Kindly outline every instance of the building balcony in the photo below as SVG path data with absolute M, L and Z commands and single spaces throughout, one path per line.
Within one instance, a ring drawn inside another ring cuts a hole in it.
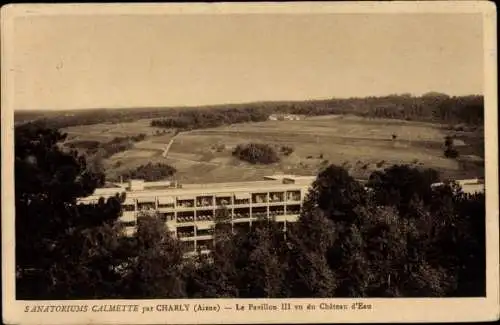
M 233 202 L 233 206 L 250 206 L 250 200 L 236 200 Z
M 257 219 L 267 219 L 268 217 L 268 216 L 267 212 L 252 212 L 252 213 L 251 217 Z
M 214 229 L 215 223 L 211 222 L 201 222 L 196 224 L 197 234 L 197 236 L 212 235 L 214 231 Z
M 213 200 L 199 200 L 197 201 L 196 202 L 196 207 L 213 207 L 214 205 L 214 204 Z
M 232 204 L 232 202 L 231 197 L 223 197 L 221 198 L 217 197 L 216 200 L 216 206 L 228 206 Z
M 245 214 L 238 213 L 234 213 L 233 218 L 233 220 L 245 219 L 249 219 L 250 217 L 250 213 L 243 213 Z
M 270 205 L 270 203 L 266 202 L 262 202 L 260 203 L 252 203 L 252 205 L 250 206 L 255 207 L 266 207 Z
M 135 205 L 122 205 L 122 209 L 123 213 L 131 213 L 135 212 L 136 208 Z
M 253 194 L 252 197 L 252 204 L 260 204 L 267 203 L 268 201 L 268 197 L 266 193 L 261 193 L 259 194 Z
M 201 235 L 197 234 L 196 239 L 197 240 L 213 240 L 213 234 L 207 234 Z
M 194 201 L 178 201 L 176 205 L 177 208 L 194 208 L 195 206 Z
M 183 241 L 188 240 L 194 240 L 195 238 L 195 236 L 194 231 L 192 232 L 177 232 L 177 238 L 178 238 Z
M 196 221 L 214 221 L 214 219 L 213 215 L 197 215 L 196 217 Z
M 162 212 L 169 212 L 174 211 L 177 209 L 173 206 L 158 206 L 157 211 Z
M 175 210 L 178 211 L 193 211 L 193 212 L 197 209 L 193 206 L 194 207 L 184 206 L 177 206 Z
M 195 220 L 195 219 L 194 215 L 190 216 L 187 216 L 177 215 L 177 222 L 179 223 L 183 223 L 194 222 Z
M 284 202 L 284 193 L 282 192 L 271 192 L 269 195 L 269 202 L 274 202 L 272 203 L 279 202 Z
M 130 237 L 133 236 L 136 232 L 137 231 L 136 227 L 126 227 L 124 230 L 125 237 L 126 236 Z
M 298 219 L 299 215 L 297 214 L 295 215 L 287 214 L 285 215 L 280 215 L 273 217 L 274 221 L 279 222 L 285 222 L 283 221 L 292 222 L 296 222 Z
M 297 202 L 301 201 L 301 193 L 299 191 L 295 191 L 293 192 L 288 192 L 286 196 L 286 201 L 289 202 Z
M 278 216 L 286 214 L 285 213 L 285 211 L 283 210 L 277 210 L 275 211 L 269 211 L 269 217 L 274 217 Z

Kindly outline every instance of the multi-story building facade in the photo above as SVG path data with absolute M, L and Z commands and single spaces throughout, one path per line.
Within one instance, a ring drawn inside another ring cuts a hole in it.
M 296 221 L 300 212 L 303 200 L 311 184 L 315 177 L 286 175 L 268 176 L 263 181 L 205 184 L 183 184 L 182 187 L 169 182 L 146 182 L 138 180 L 134 180 L 116 187 L 97 189 L 93 195 L 79 200 L 80 203 L 86 204 L 95 202 L 102 197 L 106 198 L 113 196 L 117 193 L 125 193 L 125 200 L 122 204 L 123 212 L 120 221 L 124 223 L 127 235 L 133 234 L 136 228 L 138 219 L 142 214 L 154 212 L 165 222 L 169 231 L 183 242 L 184 250 L 188 254 L 200 251 L 209 251 L 213 243 L 213 230 L 217 215 L 224 211 L 228 222 L 234 230 L 243 229 L 249 229 L 253 224 L 262 220 L 275 220 L 286 232 L 287 224 Z
M 243 229 L 248 229 L 255 223 L 264 220 L 275 220 L 285 232 L 288 224 L 297 220 L 305 197 L 315 177 L 287 175 L 266 176 L 264 181 L 202 184 L 184 184 L 180 186 L 171 182 L 147 182 L 136 180 L 110 188 L 97 189 L 93 195 L 79 200 L 82 204 L 96 203 L 101 197 L 106 198 L 114 196 L 118 193 L 125 193 L 125 200 L 122 204 L 123 212 L 120 220 L 125 226 L 126 235 L 132 235 L 136 229 L 138 220 L 141 215 L 152 212 L 159 216 L 165 223 L 169 231 L 183 242 L 185 252 L 189 255 L 199 251 L 208 253 L 213 243 L 213 232 L 217 215 L 222 211 L 226 214 L 227 222 L 234 230 Z M 484 192 L 484 182 L 477 179 L 456 181 L 466 193 Z M 443 183 L 438 183 L 433 186 L 438 186 Z

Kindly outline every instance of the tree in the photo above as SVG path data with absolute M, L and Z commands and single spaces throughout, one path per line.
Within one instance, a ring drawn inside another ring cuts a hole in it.
M 141 165 L 131 170 L 121 173 L 123 174 L 119 175 L 125 179 L 142 179 L 146 181 L 157 181 L 162 180 L 168 178 L 172 176 L 176 173 L 176 169 L 168 164 L 160 163 L 154 164 L 150 162 L 144 165 Z
M 454 159 L 455 157 L 456 159 L 459 155 L 458 150 L 456 149 L 454 145 L 453 138 L 450 136 L 446 136 L 445 139 L 445 148 L 444 153 L 445 157 Z
M 132 241 L 130 254 L 133 258 L 126 269 L 127 272 L 125 276 L 127 298 L 139 299 L 170 298 L 182 298 L 186 296 L 184 279 L 183 278 L 183 253 L 179 242 L 173 238 L 164 222 L 156 215 L 151 215 L 145 214 L 138 216 L 138 227 Z
M 404 215 L 411 207 L 411 203 L 416 199 L 421 199 L 426 203 L 430 202 L 432 195 L 432 184 L 439 182 L 439 173 L 432 169 L 420 169 L 417 167 L 413 167 L 406 165 L 394 165 L 382 171 L 376 171 L 371 174 L 366 185 L 372 192 L 376 203 L 380 205 L 396 206 Z
M 236 157 L 244 161 L 246 161 L 252 164 L 271 164 L 280 161 L 280 158 L 276 152 L 273 147 L 265 144 L 255 143 L 251 143 L 244 145 L 238 145 L 234 150 L 232 154 Z
M 187 289 L 189 297 L 198 298 L 235 298 L 239 296 L 237 284 L 237 278 L 238 270 L 235 265 L 236 258 L 239 253 L 237 249 L 236 242 L 232 230 L 230 214 L 226 207 L 222 207 L 216 211 L 214 231 L 214 245 L 210 256 L 201 255 L 197 256 L 195 262 L 190 265 L 187 285 Z
M 349 175 L 347 171 L 343 168 L 335 165 L 330 165 L 319 173 L 304 201 L 304 205 L 306 209 L 318 208 L 332 221 L 341 220 L 345 221 L 355 219 L 355 214 L 354 210 L 359 204 L 363 204 L 366 198 L 366 194 L 362 185 Z
M 84 207 L 76 205 L 76 199 L 91 194 L 98 184 L 103 183 L 104 176 L 90 170 L 87 166 L 85 159 L 74 151 L 68 153 L 60 150 L 58 143 L 65 140 L 66 135 L 37 123 L 27 123 L 15 128 L 15 185 L 16 223 L 16 287 L 18 299 L 37 299 L 92 298 L 96 295 L 112 294 L 107 281 L 113 281 L 114 275 L 113 266 L 120 263 L 113 255 L 116 245 L 114 224 L 121 212 L 120 204 L 117 198 L 102 200 L 96 205 Z M 85 242 L 93 242 L 101 246 L 95 255 L 81 249 Z M 97 288 L 94 293 L 84 290 L 84 286 Z M 83 278 L 94 282 L 82 283 Z M 99 279 L 105 279 L 106 283 L 101 283 Z
M 267 220 L 260 223 L 238 241 L 237 251 L 239 252 L 235 263 L 237 268 L 240 272 L 238 273 L 239 295 L 242 298 L 279 298 L 283 294 L 282 289 L 285 271 L 283 249 L 285 243 L 283 233 L 274 221 Z
M 285 291 L 287 296 L 292 297 L 331 297 L 334 295 L 336 284 L 334 275 L 328 264 L 327 254 L 334 242 L 333 223 L 326 215 L 316 208 L 305 209 L 301 214 L 296 224 L 287 230 L 287 239 L 288 241 L 286 253 L 287 261 L 287 267 L 285 273 Z
M 415 169 L 407 166 L 394 166 L 383 171 L 374 173 L 367 185 L 368 191 L 361 195 L 358 191 L 360 185 L 343 170 L 335 166 L 331 166 L 318 175 L 306 198 L 299 219 L 288 236 L 289 252 L 287 278 L 288 289 L 291 296 L 380 297 L 432 297 L 477 296 L 484 294 L 485 282 L 484 216 L 484 196 L 478 195 L 471 196 L 464 194 L 456 184 L 446 183 L 441 186 L 430 186 L 440 178 L 436 171 Z

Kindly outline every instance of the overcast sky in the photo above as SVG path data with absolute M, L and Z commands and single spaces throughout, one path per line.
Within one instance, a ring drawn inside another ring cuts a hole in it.
M 272 15 L 268 14 L 234 15 L 77 16 L 25 17 L 16 19 L 14 35 L 14 109 L 56 109 L 195 105 L 275 100 L 293 100 L 407 93 L 419 94 L 429 91 L 440 91 L 454 95 L 483 93 L 483 47 L 481 14 L 376 14 Z

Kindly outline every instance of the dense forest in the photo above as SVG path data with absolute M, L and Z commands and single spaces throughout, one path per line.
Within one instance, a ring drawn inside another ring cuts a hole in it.
M 242 108 L 224 108 L 213 110 L 199 109 L 179 111 L 174 116 L 161 120 L 153 120 L 150 125 L 156 127 L 173 128 L 186 130 L 215 127 L 230 124 L 250 122 L 266 121 L 269 115 L 268 110 L 259 107 L 249 108 L 244 107 Z
M 319 173 L 306 198 L 298 222 L 287 225 L 286 233 L 272 220 L 258 220 L 251 228 L 237 232 L 228 231 L 227 212 L 223 209 L 218 213 L 211 256 L 200 255 L 192 260 L 183 260 L 181 243 L 167 232 L 165 223 L 153 215 L 140 218 L 136 234 L 132 237 L 123 236 L 120 222 L 122 195 L 90 205 L 76 205 L 76 198 L 90 194 L 104 176 L 89 169 L 86 160 L 75 152 L 61 151 L 57 143 L 65 139 L 60 132 L 28 123 L 15 129 L 16 279 L 17 299 L 57 299 L 227 297 L 251 298 L 308 297 L 446 297 L 485 296 L 485 194 L 466 195 L 453 182 L 436 188 L 429 186 L 440 177 L 436 171 L 405 166 L 395 166 L 374 173 L 366 185 L 360 184 L 341 167 L 329 165 Z
M 128 122 L 146 118 L 157 119 L 151 122 L 152 126 L 181 129 L 185 130 L 212 127 L 228 124 L 266 120 L 271 113 L 286 113 L 306 115 L 310 116 L 334 114 L 351 114 L 376 118 L 388 118 L 445 123 L 446 124 L 464 124 L 476 126 L 484 124 L 484 109 L 483 96 L 476 95 L 466 96 L 450 96 L 443 94 L 432 92 L 421 96 L 401 95 L 394 95 L 379 97 L 315 100 L 295 102 L 268 102 L 226 105 L 216 105 L 199 107 L 169 108 L 143 108 L 83 110 L 66 114 L 50 115 L 45 118 L 41 117 L 39 113 L 29 112 L 16 112 L 16 121 L 45 120 L 48 127 L 61 128 L 79 125 Z
M 365 117 L 398 119 L 435 122 L 450 124 L 464 124 L 476 126 L 483 124 L 483 98 L 479 96 L 451 97 L 440 94 L 431 93 L 421 97 L 404 96 L 370 97 L 366 98 L 336 99 L 320 101 L 310 101 L 295 103 L 278 103 L 266 105 L 240 108 L 224 108 L 216 110 L 196 109 L 190 109 L 178 112 L 173 116 L 158 120 L 152 120 L 151 125 L 156 127 L 175 128 L 185 130 L 207 128 L 236 123 L 266 121 L 269 115 L 275 113 L 286 113 L 310 116 L 337 114 L 353 114 Z

